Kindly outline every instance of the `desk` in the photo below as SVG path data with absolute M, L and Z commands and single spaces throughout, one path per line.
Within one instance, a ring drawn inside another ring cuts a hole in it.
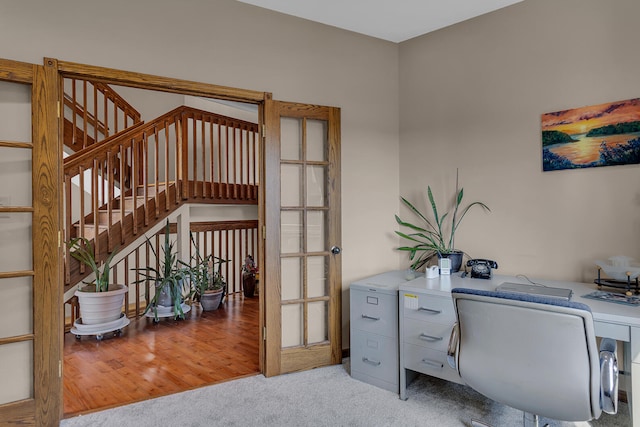
M 502 282 L 511 282 L 529 284 L 526 280 L 514 276 L 494 275 L 490 280 L 466 278 L 462 278 L 460 272 L 449 276 L 442 276 L 432 279 L 422 277 L 403 283 L 399 288 L 400 356 L 400 398 L 406 400 L 407 375 L 411 376 L 417 371 L 452 381 L 461 382 L 456 372 L 454 377 L 444 361 L 444 366 L 440 367 L 442 359 L 442 346 L 446 346 L 449 337 L 446 330 L 450 332 L 453 325 L 450 315 L 453 311 L 453 305 L 450 295 L 451 289 L 459 287 L 488 290 L 494 290 Z M 562 281 L 542 280 L 531 278 L 533 282 L 554 287 L 573 289 L 572 301 L 583 303 L 591 307 L 596 335 L 600 337 L 608 337 L 623 342 L 623 365 L 621 369 L 625 374 L 620 378 L 626 385 L 626 390 L 633 427 L 640 427 L 640 307 L 636 307 L 584 298 L 581 297 L 598 289 L 595 284 Z M 434 355 L 427 362 L 440 369 L 441 373 L 432 374 L 427 365 L 423 368 L 417 367 L 411 340 L 411 323 L 418 319 L 419 312 L 417 303 L 419 299 L 439 307 L 434 311 L 426 307 L 421 309 L 426 315 L 437 312 L 440 317 L 434 324 L 447 324 L 448 328 L 437 336 L 428 338 L 433 342 L 432 348 L 422 349 Z

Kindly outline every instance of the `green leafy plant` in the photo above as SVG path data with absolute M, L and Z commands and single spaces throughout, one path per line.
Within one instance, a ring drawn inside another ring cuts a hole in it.
M 201 254 L 198 246 L 192 233 L 191 234 L 191 240 L 195 250 L 191 264 L 191 277 L 192 283 L 195 289 L 196 298 L 200 298 L 206 291 L 226 290 L 226 282 L 221 272 L 221 268 L 222 264 L 230 261 L 225 259 L 211 255 L 204 257 Z
M 423 222 L 422 226 L 402 220 L 399 216 L 395 215 L 397 223 L 414 231 L 413 233 L 407 234 L 397 230 L 396 233 L 403 238 L 415 243 L 413 246 L 402 246 L 397 249 L 409 252 L 409 257 L 412 269 L 417 270 L 438 254 L 445 255 L 456 252 L 454 241 L 455 234 L 468 211 L 474 206 L 479 206 L 487 211 L 491 211 L 484 203 L 475 201 L 463 208 L 461 208 L 464 193 L 462 189 L 456 191 L 454 208 L 450 223 L 445 221 L 450 216 L 448 211 L 440 216 L 430 186 L 428 186 L 427 192 L 428 200 L 434 218 L 430 219 L 405 198 L 401 197 L 402 202 Z
M 182 308 L 182 304 L 185 298 L 190 298 L 194 293 L 191 283 L 194 274 L 192 267 L 178 259 L 178 256 L 174 249 L 174 244 L 170 239 L 170 229 L 169 222 L 167 219 L 164 235 L 164 242 L 161 248 L 162 253 L 162 257 L 158 257 L 158 252 L 148 237 L 147 242 L 153 252 L 154 258 L 159 260 L 159 267 L 148 266 L 134 269 L 138 273 L 141 278 L 135 282 L 140 283 L 146 281 L 153 283 L 155 287 L 155 293 L 143 313 L 145 314 L 150 310 L 153 310 L 154 318 L 158 322 L 158 301 L 163 292 L 169 292 L 172 304 L 174 318 L 184 318 L 184 313 Z
M 78 237 L 71 240 L 68 244 L 71 256 L 75 259 L 86 265 L 91 269 L 95 276 L 94 282 L 82 282 L 86 284 L 95 286 L 93 290 L 90 288 L 83 288 L 82 291 L 108 292 L 109 291 L 111 263 L 117 252 L 117 248 L 112 251 L 104 262 L 100 266 L 96 260 L 94 247 L 88 239 L 84 237 Z

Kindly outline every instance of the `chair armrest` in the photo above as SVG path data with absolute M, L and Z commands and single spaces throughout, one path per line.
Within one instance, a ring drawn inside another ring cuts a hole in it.
M 459 329 L 457 321 L 453 326 L 452 332 L 451 333 L 447 351 L 447 359 L 449 366 L 458 372 L 457 365 L 457 354 L 459 334 Z
M 603 411 L 609 414 L 616 414 L 618 405 L 618 374 L 617 351 L 617 344 L 615 340 L 608 338 L 602 338 L 600 348 L 600 372 L 601 376 L 600 397 L 601 406 Z

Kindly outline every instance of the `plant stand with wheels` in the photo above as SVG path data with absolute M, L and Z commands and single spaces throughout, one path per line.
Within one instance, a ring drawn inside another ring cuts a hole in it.
M 145 317 L 152 318 L 154 321 L 154 323 L 159 323 L 159 318 L 175 317 L 175 312 L 174 314 L 173 306 L 166 306 L 158 305 L 157 310 L 157 319 L 153 309 L 153 308 L 149 309 L 145 314 Z M 191 306 L 185 303 L 181 303 L 181 307 L 183 314 L 187 313 L 191 310 Z
M 81 318 L 75 321 L 73 326 L 70 331 L 70 332 L 76 336 L 76 339 L 81 339 L 82 336 L 95 336 L 98 341 L 102 340 L 105 334 L 113 332 L 114 337 L 121 335 L 123 328 L 129 325 L 130 321 L 123 313 L 120 318 L 114 321 L 98 324 L 84 325 Z

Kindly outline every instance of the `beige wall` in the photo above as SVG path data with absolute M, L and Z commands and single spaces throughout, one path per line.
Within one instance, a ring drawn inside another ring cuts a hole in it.
M 640 191 L 637 165 L 550 172 L 542 172 L 541 157 L 540 116 L 544 113 L 640 96 L 637 18 L 640 14 L 640 3 L 636 0 L 527 0 L 518 4 L 400 44 L 400 193 L 413 200 L 424 198 L 429 184 L 443 204 L 445 196 L 453 197 L 457 168 L 467 201 L 480 200 L 488 204 L 493 212 L 471 211 L 459 230 L 457 245 L 472 256 L 498 260 L 499 273 L 524 275 L 546 278 L 592 281 L 598 273 L 594 261 L 616 255 L 627 255 L 640 260 Z
M 398 266 L 399 257 L 394 249 L 393 216 L 397 209 L 398 179 L 398 45 L 228 0 L 111 0 L 107 2 L 62 0 L 27 0 L 19 2 L 0 2 L 0 57 L 41 64 L 45 56 L 76 62 L 255 90 L 271 92 L 276 99 L 341 107 L 342 116 L 342 256 L 345 296 L 343 328 L 347 347 L 348 299 L 346 293 L 350 281 Z
M 348 344 L 348 284 L 353 280 L 408 264 L 394 249 L 398 242 L 393 236 L 399 193 L 413 199 L 424 196 L 428 183 L 440 198 L 452 193 L 457 167 L 468 200 L 482 200 L 491 207 L 493 213 L 471 212 L 461 227 L 457 245 L 473 256 L 497 259 L 502 273 L 591 281 L 595 272 L 594 259 L 622 254 L 640 258 L 638 204 L 637 165 L 541 173 L 540 114 L 547 112 L 640 96 L 636 83 L 640 60 L 636 54 L 635 17 L 640 16 L 640 4 L 635 0 L 530 0 L 397 45 L 228 0 L 141 1 L 113 0 L 108 2 L 27 0 L 0 3 L 0 57 L 38 63 L 46 57 L 274 93 L 276 99 L 330 105 L 342 108 L 342 227 L 345 348 Z

